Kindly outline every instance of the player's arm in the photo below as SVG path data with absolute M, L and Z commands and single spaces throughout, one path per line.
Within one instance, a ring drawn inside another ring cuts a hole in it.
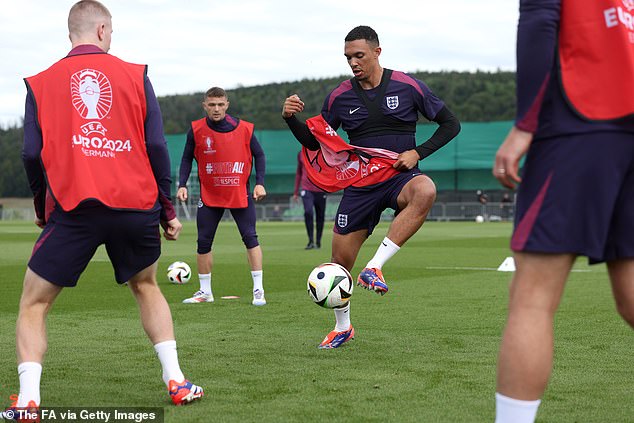
M 185 202 L 188 197 L 188 191 L 186 185 L 192 169 L 192 165 L 194 157 L 195 143 L 193 130 L 191 126 L 187 134 L 186 140 L 181 159 L 179 171 L 179 187 L 177 193 L 178 200 Z
M 256 201 L 260 201 L 266 197 L 266 191 L 264 187 L 264 183 L 266 166 L 266 160 L 264 151 L 254 134 L 253 133 L 250 143 L 251 152 L 254 160 L 255 172 L 255 178 L 256 180 L 253 192 L 253 197 Z
M 551 73 L 554 68 L 560 13 L 560 0 L 521 0 L 520 5 L 520 14 L 517 39 L 517 57 L 516 90 L 517 104 L 515 126 L 521 130 L 533 133 L 537 130 L 537 120 L 543 101 L 543 94 L 552 77 Z
M 282 110 L 282 116 L 291 131 L 297 140 L 305 147 L 310 150 L 318 150 L 321 146 L 309 129 L 305 122 L 301 122 L 296 116 L 296 114 L 304 110 L 304 104 L 297 95 L 291 95 L 285 101 Z
M 301 181 L 303 174 L 303 166 L 301 160 L 301 152 L 299 152 L 297 158 L 297 165 L 295 179 L 293 195 L 293 199 L 297 199 L 299 192 Z
M 420 160 L 422 160 L 430 155 L 445 145 L 450 141 L 457 136 L 461 129 L 460 123 L 457 117 L 445 106 L 443 106 L 432 120 L 438 124 L 438 126 L 436 130 L 429 139 L 415 148 Z
M 554 68 L 556 54 L 561 4 L 560 0 L 521 0 L 520 5 L 520 17 L 518 26 L 517 45 L 517 56 L 516 93 L 517 103 L 515 124 L 507 136 L 497 152 L 492 172 L 501 184 L 508 188 L 514 188 L 516 183 L 522 182 L 519 173 L 519 164 L 521 159 L 526 153 L 538 128 L 538 119 L 543 101 L 543 95 L 552 77 L 551 73 Z
M 437 97 L 423 81 L 413 78 L 413 82 L 410 88 L 416 109 L 427 119 L 438 124 L 436 130 L 428 140 L 411 150 L 405 151 L 399 155 L 393 167 L 401 171 L 411 169 L 417 166 L 419 160 L 422 160 L 441 148 L 454 138 L 461 131 L 460 123 L 456 116 L 449 110 L 441 99 Z
M 393 167 L 401 171 L 409 170 L 417 166 L 418 161 L 427 157 L 445 145 L 455 137 L 460 131 L 461 127 L 459 121 L 447 107 L 443 106 L 432 120 L 438 124 L 437 129 L 428 140 L 411 150 L 405 151 L 399 155 Z
M 177 238 L 182 226 L 176 217 L 176 213 L 171 200 L 171 167 L 168 149 L 164 135 L 161 111 L 152 86 L 147 76 L 145 76 L 144 84 L 146 97 L 147 109 L 146 119 L 144 123 L 146 147 L 147 153 L 158 188 L 159 194 L 159 201 L 162 207 L 160 217 L 161 223 L 165 230 L 165 235 L 167 239 L 173 240 Z
M 24 130 L 24 140 L 22 154 L 22 158 L 27 177 L 34 200 L 34 207 L 36 216 L 35 223 L 41 227 L 45 224 L 45 210 L 46 184 L 43 170 L 41 164 L 41 152 L 43 145 L 42 135 L 41 130 L 37 121 L 36 111 L 34 98 L 32 92 L 28 89 L 25 103 Z

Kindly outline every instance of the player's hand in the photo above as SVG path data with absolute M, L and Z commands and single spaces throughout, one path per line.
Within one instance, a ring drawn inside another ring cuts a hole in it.
M 393 165 L 394 168 L 400 171 L 406 171 L 416 167 L 420 158 L 419 154 L 414 150 L 409 150 L 399 154 L 396 161 Z
M 496 154 L 494 165 L 492 171 L 494 177 L 504 186 L 511 189 L 515 188 L 516 183 L 520 183 L 521 179 L 519 175 L 519 164 L 521 159 L 527 152 L 533 138 L 533 134 L 519 129 L 514 126 L 510 131 L 503 143 L 499 148 Z
M 177 196 L 176 194 L 177 199 L 181 201 L 181 202 L 185 202 L 187 200 L 188 196 L 188 192 L 186 187 L 180 187 L 177 192 Z
M 285 118 L 289 118 L 294 115 L 303 111 L 304 107 L 304 102 L 300 99 L 298 95 L 294 94 L 285 99 L 282 110 L 282 116 Z
M 299 196 L 297 194 L 293 194 L 292 199 L 292 201 L 297 203 L 298 201 L 299 203 Z
M 178 218 L 173 219 L 168 221 L 161 221 L 161 225 L 164 230 L 164 235 L 165 239 L 170 240 L 176 240 L 178 237 L 182 229 L 182 225 Z
M 45 227 L 45 220 L 37 217 L 37 215 L 34 220 L 35 225 L 42 229 Z
M 267 195 L 264 186 L 260 185 L 255 185 L 253 192 L 253 197 L 256 202 L 259 201 L 263 200 L 266 196 Z

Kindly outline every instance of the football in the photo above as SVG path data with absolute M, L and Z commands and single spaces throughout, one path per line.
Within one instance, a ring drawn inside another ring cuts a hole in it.
M 178 261 L 173 263 L 168 267 L 167 272 L 167 276 L 170 282 L 177 284 L 182 284 L 186 283 L 190 280 L 191 276 L 191 271 L 190 267 L 186 262 Z
M 346 306 L 348 303 L 353 291 L 353 279 L 349 272 L 341 265 L 334 263 L 323 263 L 316 267 L 310 274 L 307 281 L 307 289 L 309 296 L 316 304 L 326 308 L 340 308 Z

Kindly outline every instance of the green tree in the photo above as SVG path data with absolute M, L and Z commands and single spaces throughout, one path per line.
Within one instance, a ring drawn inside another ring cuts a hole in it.
M 27 197 L 31 195 L 30 190 L 22 162 L 21 155 L 23 140 L 23 127 L 10 127 L 8 128 L 0 128 L 0 197 Z

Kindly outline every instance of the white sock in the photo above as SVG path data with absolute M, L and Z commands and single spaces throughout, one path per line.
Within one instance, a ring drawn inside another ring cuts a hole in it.
M 259 290 L 263 292 L 264 292 L 263 285 L 263 271 L 261 270 L 259 271 L 251 271 L 251 275 L 253 280 L 253 291 Z
M 207 274 L 198 274 L 200 285 L 200 290 L 204 292 L 204 293 L 208 295 L 212 294 L 211 283 L 211 274 L 209 273 Z
M 374 256 L 368 263 L 366 267 L 371 268 L 382 269 L 382 266 L 395 254 L 400 250 L 400 247 L 391 241 L 389 238 L 385 237 L 382 242 L 379 246 Z
M 495 423 L 533 423 L 539 407 L 541 400 L 529 401 L 513 399 L 498 393 L 496 393 L 496 418 Z
M 165 384 L 169 387 L 169 381 L 173 380 L 177 382 L 182 382 L 185 378 L 179 366 L 176 344 L 176 340 L 171 340 L 169 341 L 165 341 L 154 345 L 155 350 L 161 363 L 163 373 L 162 377 Z
M 42 364 L 35 362 L 23 362 L 18 365 L 18 372 L 20 384 L 20 390 L 16 407 L 27 407 L 30 400 L 33 401 L 39 406 L 41 400 L 40 395 L 40 384 L 42 369 Z
M 341 332 L 342 331 L 347 331 L 350 327 L 351 323 L 350 318 L 350 303 L 343 308 L 333 310 L 336 318 L 336 322 L 335 331 Z

